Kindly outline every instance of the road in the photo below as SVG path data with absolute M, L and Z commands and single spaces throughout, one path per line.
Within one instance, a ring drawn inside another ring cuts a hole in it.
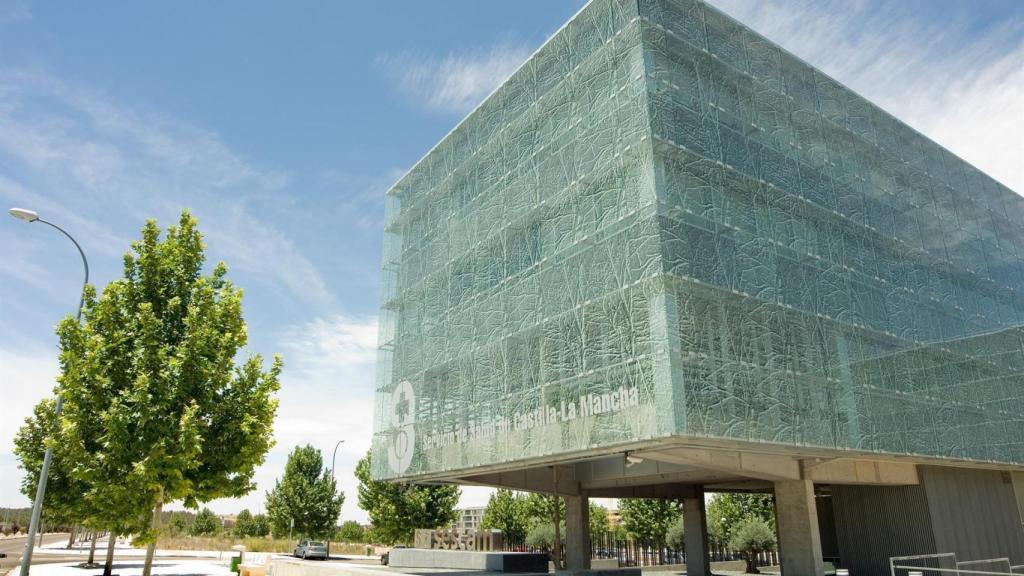
M 0 576 L 4 574 L 9 570 L 19 565 L 26 541 L 26 537 L 0 538 L 0 553 L 6 554 L 6 558 L 0 558 Z M 54 554 L 33 554 L 33 564 L 41 563 L 64 562 L 76 560 L 79 556 L 71 557 Z M 66 542 L 70 536 L 66 533 L 60 534 L 44 534 L 43 539 L 44 544 L 61 541 Z

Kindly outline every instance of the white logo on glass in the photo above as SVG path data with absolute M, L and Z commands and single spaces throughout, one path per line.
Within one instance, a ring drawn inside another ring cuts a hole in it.
M 388 462 L 392 470 L 399 474 L 404 473 L 410 466 L 414 450 L 415 434 L 414 424 L 415 416 L 415 396 L 411 383 L 407 381 L 402 381 L 396 386 L 391 395 L 391 407 L 390 420 L 392 440 L 388 450 Z

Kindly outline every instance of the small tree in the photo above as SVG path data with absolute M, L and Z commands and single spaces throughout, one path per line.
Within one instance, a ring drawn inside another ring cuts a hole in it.
M 253 516 L 250 535 L 251 537 L 264 538 L 270 535 L 271 531 L 269 519 L 265 514 L 258 514 Z
M 525 538 L 525 542 L 528 547 L 542 550 L 546 552 L 553 552 L 556 538 L 554 523 L 548 522 L 538 522 L 531 527 L 527 533 Z M 559 538 L 562 544 L 564 544 L 565 534 L 564 526 L 561 526 L 559 532 Z
M 759 518 L 769 525 L 774 531 L 775 523 L 775 511 L 771 496 L 766 494 L 719 493 L 714 495 L 707 507 L 709 537 L 716 545 L 728 545 L 732 535 L 739 524 L 750 518 Z
M 455 510 L 461 491 L 457 485 L 425 485 L 403 484 L 372 480 L 370 472 L 371 456 L 369 452 L 357 465 L 355 474 L 359 481 L 358 492 L 359 507 L 367 512 L 373 525 L 374 538 L 386 544 L 411 541 L 416 528 L 436 528 L 450 525 L 458 518 Z
M 248 509 L 242 509 L 236 517 L 234 526 L 232 529 L 232 533 L 235 537 L 244 538 L 252 535 L 252 529 L 253 517 L 251 513 Z
M 489 499 L 480 524 L 481 528 L 501 530 L 506 540 L 513 543 L 519 543 L 525 538 L 529 522 L 528 512 L 526 506 L 526 499 L 521 495 L 507 489 L 498 489 Z
M 213 511 L 208 508 L 203 508 L 197 515 L 189 529 L 190 536 L 213 536 L 219 534 L 221 527 L 221 520 Z
M 351 520 L 343 522 L 337 532 L 337 539 L 343 542 L 352 543 L 359 543 L 364 541 L 364 529 L 358 522 Z
M 669 528 L 666 538 L 666 542 L 670 548 L 677 550 L 681 550 L 685 549 L 684 530 L 684 519 L 681 515 Z
M 756 555 L 762 552 L 773 550 L 776 543 L 774 531 L 764 520 L 757 518 L 749 518 L 737 524 L 729 541 L 730 547 L 742 553 L 746 562 L 746 573 L 755 574 L 759 573 L 756 564 Z
M 344 494 L 337 490 L 336 482 L 329 471 L 324 468 L 320 451 L 309 445 L 303 447 L 296 447 L 289 456 L 283 476 L 277 480 L 274 487 L 266 496 L 266 509 L 275 535 L 288 534 L 294 521 L 294 531 L 303 537 L 326 538 L 333 532 L 344 500 Z

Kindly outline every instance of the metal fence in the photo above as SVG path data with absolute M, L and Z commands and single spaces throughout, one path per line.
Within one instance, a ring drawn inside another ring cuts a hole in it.
M 686 555 L 683 549 L 650 542 L 643 542 L 630 539 L 618 539 L 613 531 L 600 534 L 591 534 L 591 559 L 616 560 L 619 567 L 640 567 L 682 564 L 686 564 Z M 711 562 L 724 561 L 741 561 L 745 559 L 741 553 L 727 548 L 713 545 L 708 548 Z M 549 547 L 536 547 L 527 545 L 524 539 L 512 539 L 506 538 L 503 545 L 504 551 L 519 551 L 551 554 Z M 755 559 L 756 566 L 769 566 L 778 564 L 778 553 L 773 551 L 758 554 Z M 564 562 L 564 544 L 561 549 Z

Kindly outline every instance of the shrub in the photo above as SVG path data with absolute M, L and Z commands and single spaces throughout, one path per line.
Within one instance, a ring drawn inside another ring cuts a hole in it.
M 746 573 L 759 573 L 755 563 L 755 558 L 758 553 L 774 549 L 776 542 L 775 534 L 766 521 L 756 518 L 749 518 L 739 523 L 736 527 L 730 540 L 730 547 L 742 553 L 746 562 Z

